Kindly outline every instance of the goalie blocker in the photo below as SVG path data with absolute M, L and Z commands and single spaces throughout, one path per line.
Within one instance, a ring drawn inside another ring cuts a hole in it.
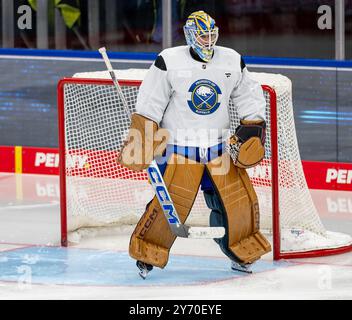
M 224 227 L 227 233 L 221 240 L 215 239 L 222 251 L 233 260 L 240 263 L 252 263 L 271 250 L 270 244 L 259 231 L 259 211 L 258 200 L 245 169 L 235 166 L 228 153 L 218 154 L 203 164 L 184 154 L 173 153 L 168 156 L 167 163 L 163 172 L 163 178 L 179 216 L 181 223 L 185 222 L 191 210 L 200 186 L 205 175 L 213 187 L 213 193 L 205 192 L 205 196 L 208 206 L 212 211 L 210 225 L 215 227 Z M 145 212 L 138 223 L 130 239 L 129 253 L 132 258 L 157 267 L 164 268 L 168 262 L 169 252 L 176 238 L 169 227 L 156 196 L 147 206 Z M 128 141 L 122 151 L 118 160 L 122 165 L 126 165 L 137 171 L 144 169 L 155 154 L 156 147 L 155 143 L 142 143 L 142 147 L 139 143 L 145 140 L 131 139 L 131 132 Z M 147 155 L 146 162 L 132 167 L 130 160 L 125 164 L 124 160 L 128 159 L 131 151 L 140 148 Z M 139 118 L 138 122 L 133 120 L 131 128 L 145 132 L 145 127 L 150 121 L 134 113 L 133 119 Z M 152 137 L 159 129 L 156 123 L 152 123 Z M 158 151 L 159 156 L 161 150 L 165 150 L 163 145 Z

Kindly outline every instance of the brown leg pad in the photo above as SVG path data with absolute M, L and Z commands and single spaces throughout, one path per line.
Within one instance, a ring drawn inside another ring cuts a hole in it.
M 260 258 L 264 254 L 271 251 L 271 247 L 270 244 L 264 236 L 259 231 L 254 234 L 250 236 L 231 246 L 230 245 L 230 249 L 239 259 L 245 263 L 252 263 Z
M 154 197 L 150 204 L 147 206 L 146 211 L 141 218 L 134 231 L 131 237 L 129 251 L 131 257 L 149 264 L 162 268 L 168 263 L 169 251 L 176 238 L 171 231 L 167 221 L 156 197 Z M 186 221 L 195 200 L 204 170 L 204 165 L 177 155 L 173 154 L 170 158 L 163 177 L 177 212 L 182 223 Z
M 206 165 L 216 189 L 223 203 L 226 212 L 228 224 L 228 247 L 238 259 L 244 263 L 249 263 L 258 259 L 266 253 L 271 251 L 270 244 L 259 231 L 259 205 L 255 191 L 245 169 L 236 168 L 227 153 Z M 220 164 L 223 171 L 219 170 Z

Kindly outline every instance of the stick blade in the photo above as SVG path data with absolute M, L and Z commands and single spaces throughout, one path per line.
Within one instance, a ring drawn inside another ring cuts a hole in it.
M 188 238 L 205 239 L 213 239 L 222 238 L 225 234 L 225 229 L 222 227 L 190 227 L 188 231 Z

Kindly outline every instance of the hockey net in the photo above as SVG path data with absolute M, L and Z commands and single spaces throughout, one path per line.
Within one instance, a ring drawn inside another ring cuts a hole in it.
M 61 80 L 58 86 L 59 128 L 60 142 L 60 172 L 62 244 L 67 245 L 69 233 L 84 228 L 90 228 L 132 225 L 137 223 L 147 204 L 153 197 L 153 191 L 147 180 L 146 173 L 133 172 L 116 164 L 116 158 L 128 131 L 130 122 L 107 72 L 81 73 Z M 267 127 L 266 156 L 262 163 L 248 171 L 258 196 L 261 216 L 260 224 L 263 231 L 273 235 L 274 258 L 319 256 L 351 250 L 352 240 L 349 235 L 327 231 L 322 224 L 313 202 L 305 179 L 298 147 L 293 114 L 291 81 L 284 76 L 264 73 L 250 73 L 262 86 L 267 103 L 266 114 Z M 116 72 L 124 94 L 132 113 L 136 102 L 139 86 L 147 70 L 131 69 Z M 210 211 L 206 206 L 201 192 L 199 192 L 187 223 L 191 225 L 207 225 Z M 239 118 L 234 105 L 230 101 L 231 131 L 239 125 Z

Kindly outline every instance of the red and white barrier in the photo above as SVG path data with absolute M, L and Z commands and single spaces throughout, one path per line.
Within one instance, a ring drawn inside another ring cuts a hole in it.
M 0 172 L 7 172 L 33 174 L 59 175 L 59 154 L 57 149 L 51 148 L 19 147 L 0 146 Z M 304 171 L 309 189 L 352 191 L 352 163 L 315 162 L 309 161 L 302 161 Z M 94 164 L 97 157 L 104 157 L 104 152 L 102 151 L 87 154 L 82 151 L 76 152 L 68 158 L 68 164 L 72 164 L 73 174 L 77 173 L 81 175 L 89 176 L 89 172 L 95 169 L 91 166 Z M 113 160 L 108 166 L 119 166 Z M 256 179 L 260 179 L 263 174 L 257 172 Z M 111 158 L 111 152 L 106 152 L 107 158 Z M 264 175 L 264 180 L 269 175 Z M 110 179 L 115 177 L 106 177 Z

